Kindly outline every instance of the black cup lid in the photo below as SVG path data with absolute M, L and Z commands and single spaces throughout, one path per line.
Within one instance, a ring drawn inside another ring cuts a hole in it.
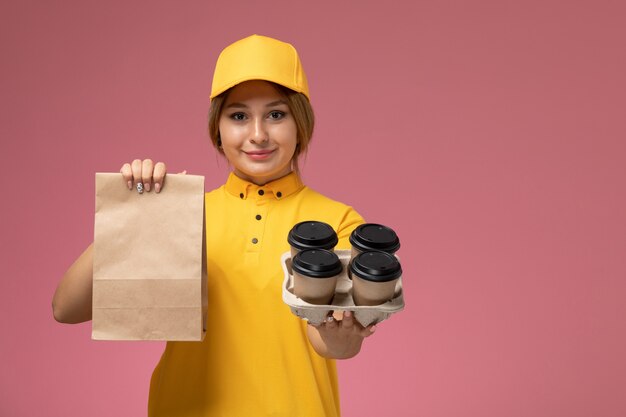
M 331 250 L 337 245 L 338 241 L 336 233 L 332 227 L 324 222 L 316 221 L 305 221 L 297 224 L 292 228 L 288 235 L 288 243 L 298 250 L 316 249 L 318 248 Z
M 359 226 L 354 230 L 350 236 L 350 242 L 353 247 L 362 252 L 375 250 L 387 252 L 393 254 L 400 248 L 400 242 L 398 237 L 394 230 L 384 225 L 372 223 L 367 223 Z
M 309 250 L 304 250 L 297 253 L 292 260 L 292 270 L 304 276 L 316 278 L 328 278 L 339 274 L 342 270 L 342 264 L 337 255 L 333 252 L 322 249 L 313 249 Z
M 376 282 L 388 282 L 400 277 L 402 273 L 401 265 L 395 256 L 385 252 L 377 251 L 370 251 L 361 253 L 354 258 L 350 265 L 350 269 L 351 273 L 365 280 Z

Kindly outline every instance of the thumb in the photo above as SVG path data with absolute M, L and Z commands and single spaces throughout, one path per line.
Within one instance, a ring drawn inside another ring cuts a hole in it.
M 184 169 L 183 171 L 178 174 L 186 175 L 187 173 L 186 169 L 185 171 Z

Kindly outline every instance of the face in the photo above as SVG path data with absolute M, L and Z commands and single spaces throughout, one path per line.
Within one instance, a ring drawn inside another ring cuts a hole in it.
M 292 160 L 297 145 L 297 127 L 284 97 L 269 82 L 253 80 L 239 84 L 230 91 L 224 104 L 219 120 L 219 130 L 224 154 L 234 169 L 236 175 L 255 184 L 262 185 L 286 175 L 291 172 Z

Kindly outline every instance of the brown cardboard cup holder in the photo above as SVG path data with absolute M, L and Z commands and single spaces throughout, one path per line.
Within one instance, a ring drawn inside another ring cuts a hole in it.
M 351 256 L 351 250 L 334 250 L 343 265 L 342 271 L 338 277 L 334 296 L 330 304 L 326 305 L 311 304 L 295 296 L 293 292 L 294 281 L 291 266 L 291 252 L 285 252 L 281 257 L 281 263 L 285 276 L 282 289 L 283 300 L 291 309 L 292 313 L 314 325 L 318 325 L 325 321 L 332 311 L 353 311 L 355 319 L 364 327 L 381 322 L 404 308 L 404 303 L 402 289 L 402 276 L 397 281 L 394 296 L 390 301 L 374 306 L 356 306 L 352 298 L 352 282 L 348 275 L 348 266 Z

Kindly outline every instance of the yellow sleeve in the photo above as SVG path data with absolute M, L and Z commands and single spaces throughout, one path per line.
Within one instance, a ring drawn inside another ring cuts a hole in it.
M 361 215 L 357 211 L 351 207 L 347 206 L 347 209 L 337 229 L 337 233 L 339 241 L 335 249 L 350 249 L 351 247 L 349 240 L 349 236 L 356 227 L 366 222 Z

